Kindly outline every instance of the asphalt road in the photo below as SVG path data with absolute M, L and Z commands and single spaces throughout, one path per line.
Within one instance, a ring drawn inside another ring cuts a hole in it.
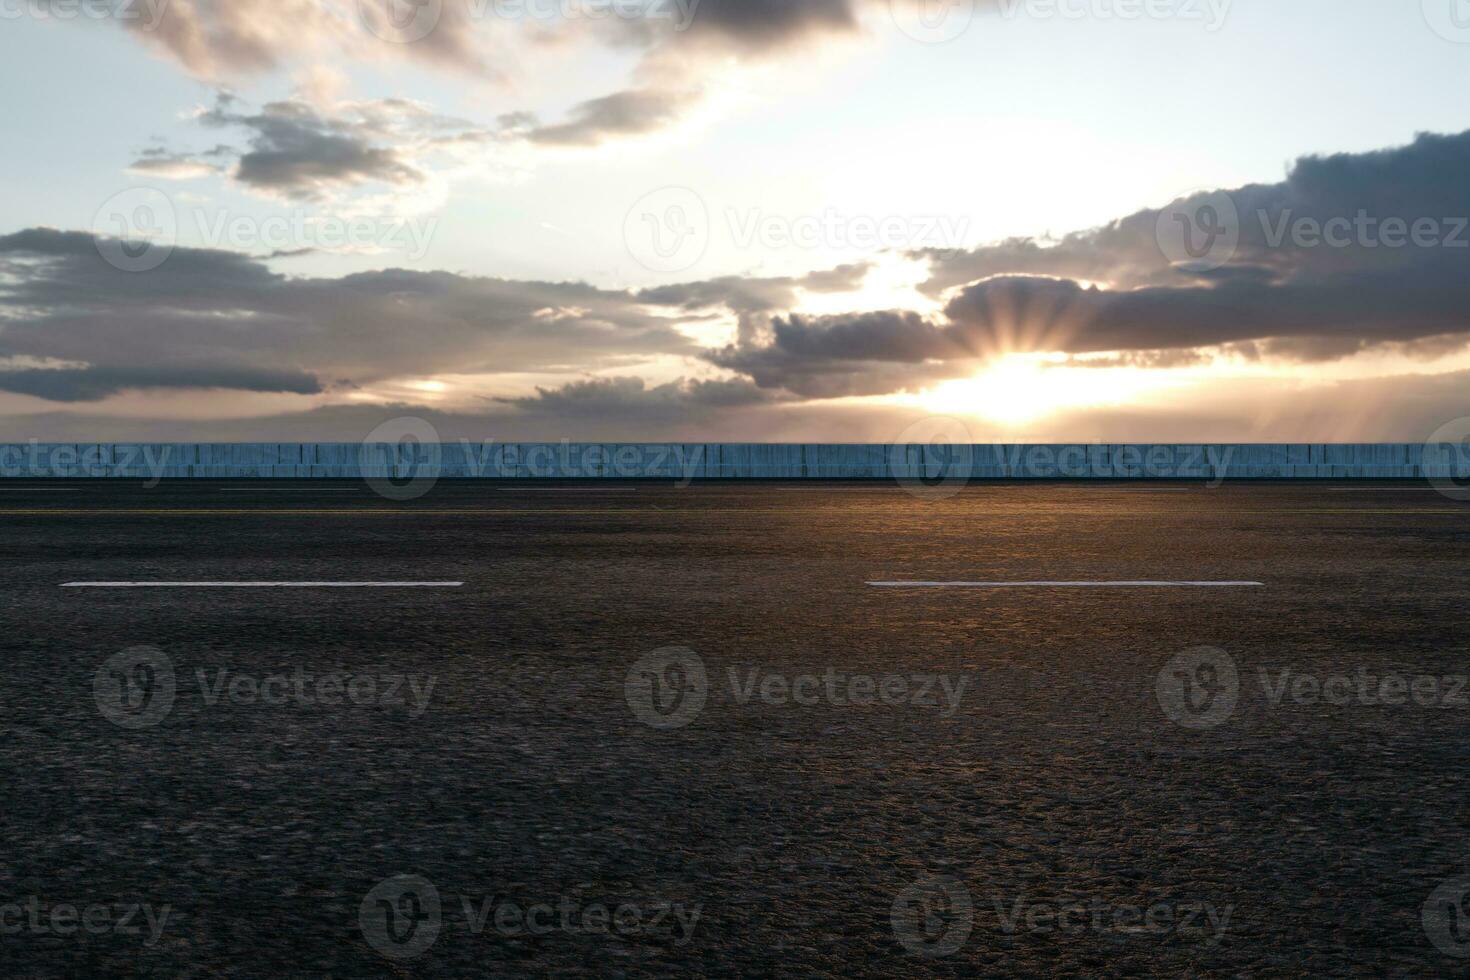
M 0 485 L 0 764 L 5 790 L 0 877 L 0 974 L 18 976 L 1000 975 L 1456 975 L 1470 962 L 1470 657 L 1470 505 L 1412 486 L 974 486 L 949 499 L 923 500 L 895 487 L 853 485 L 540 487 L 445 483 L 413 502 L 387 502 L 358 484 Z

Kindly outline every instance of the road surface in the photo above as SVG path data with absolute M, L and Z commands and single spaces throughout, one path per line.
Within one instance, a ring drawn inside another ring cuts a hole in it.
M 0 758 L 6 792 L 0 876 L 0 945 L 7 975 L 122 973 L 241 976 L 771 975 L 1448 974 L 1466 967 L 1470 860 L 1469 505 L 1412 485 L 985 485 L 933 500 L 885 485 L 518 486 L 445 482 L 412 502 L 386 501 L 360 484 L 94 484 L 0 483 Z

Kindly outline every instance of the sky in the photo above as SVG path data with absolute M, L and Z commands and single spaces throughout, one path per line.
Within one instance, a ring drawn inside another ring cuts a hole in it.
M 425 417 L 447 438 L 894 442 L 934 415 L 958 419 L 977 441 L 1421 441 L 1470 406 L 1470 0 L 613 0 L 0 0 L 0 77 L 7 92 L 0 170 L 0 439 L 357 440 L 392 417 Z

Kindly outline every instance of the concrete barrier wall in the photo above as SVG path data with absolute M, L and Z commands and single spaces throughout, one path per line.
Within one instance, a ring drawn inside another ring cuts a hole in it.
M 935 480 L 996 479 L 1411 479 L 1470 476 L 1470 450 L 1457 444 L 1253 444 L 887 445 L 785 444 L 485 443 L 466 440 L 438 443 L 0 444 L 0 478 L 238 478 L 406 478 L 419 477 L 514 479 L 620 478 L 629 479 L 793 478 Z

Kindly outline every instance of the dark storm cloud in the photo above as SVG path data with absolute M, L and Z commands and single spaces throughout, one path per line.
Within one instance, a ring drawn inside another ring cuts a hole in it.
M 338 279 L 288 278 L 245 256 L 221 251 L 177 248 L 159 268 L 140 274 L 122 272 L 104 262 L 91 235 L 34 228 L 0 238 L 0 357 L 11 365 L 0 378 L 0 388 L 61 400 L 93 399 L 127 388 L 180 387 L 307 393 L 365 385 L 391 378 L 440 374 L 585 370 L 607 362 L 696 352 L 687 338 L 629 294 L 575 283 L 530 282 L 395 270 L 356 274 Z

